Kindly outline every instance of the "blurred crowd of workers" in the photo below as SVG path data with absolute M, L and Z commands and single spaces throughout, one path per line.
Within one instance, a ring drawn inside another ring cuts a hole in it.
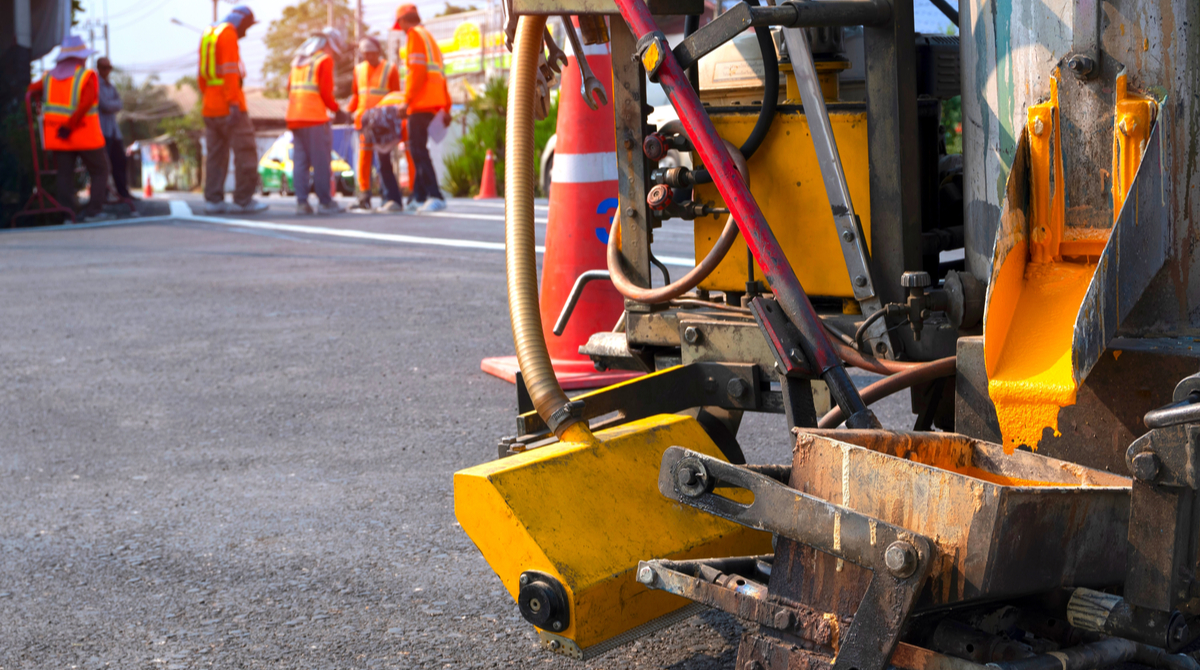
M 355 67 L 351 100 L 344 111 L 334 97 L 335 59 L 348 50 L 340 30 L 330 27 L 310 37 L 297 49 L 288 80 L 287 126 L 293 136 L 293 182 L 298 214 L 313 214 L 308 198 L 310 185 L 318 200 L 316 212 L 328 215 L 342 210 L 332 199 L 330 167 L 332 144 L 331 121 L 353 121 L 359 136 L 355 211 L 436 211 L 446 208 L 427 146 L 428 129 L 436 115 L 450 113 L 451 102 L 444 73 L 442 55 L 434 39 L 423 26 L 415 4 L 400 5 L 393 28 L 406 33 L 406 79 L 402 90 L 398 70 L 389 63 L 378 40 L 367 36 L 357 45 L 362 61 Z M 247 117 L 238 42 L 256 21 L 250 8 L 239 5 L 223 20 L 206 29 L 201 41 L 199 75 L 207 137 L 205 196 L 207 213 L 254 213 L 267 207 L 252 197 L 258 183 L 253 127 Z M 411 199 L 406 206 L 392 164 L 391 153 L 404 141 L 415 174 Z M 232 204 L 224 202 L 224 186 L 230 150 L 234 153 L 235 185 Z M 371 198 L 372 165 L 378 164 L 384 203 L 373 210 Z
M 334 60 L 348 50 L 340 31 L 330 27 L 308 38 L 297 50 L 288 80 L 287 128 L 293 133 L 293 181 L 298 214 L 313 214 L 308 198 L 310 186 L 318 198 L 317 212 L 325 215 L 342 211 L 332 199 L 330 165 L 332 146 L 331 121 L 353 122 L 358 133 L 358 167 L 354 211 L 436 211 L 446 208 L 427 145 L 430 126 L 440 114 L 448 118 L 451 106 L 441 51 L 432 35 L 422 25 L 416 5 L 404 4 L 397 9 L 394 29 L 406 33 L 406 76 L 402 88 L 399 72 L 385 57 L 380 42 L 367 36 L 356 45 L 362 60 L 355 66 L 352 95 L 344 111 L 334 97 Z M 119 197 L 130 202 L 124 148 L 116 117 L 122 106 L 120 95 L 108 80 L 113 67 L 106 58 L 98 59 L 95 71 L 87 67 L 87 59 L 95 53 L 77 36 L 68 34 L 58 52 L 55 67 L 28 87 L 33 98 L 41 99 L 43 148 L 52 154 L 58 175 L 73 175 L 77 161 L 82 162 L 90 178 L 90 198 L 83 210 L 84 221 L 107 218 L 103 211 L 110 174 Z M 204 31 L 200 44 L 198 81 L 201 94 L 206 143 L 204 191 L 206 214 L 254 214 L 268 208 L 252 196 L 259 185 L 257 146 L 242 87 L 244 72 L 237 43 L 256 22 L 251 8 L 241 5 Z M 406 205 L 392 165 L 392 152 L 404 142 L 413 175 L 411 197 Z M 74 207 L 74 178 L 57 179 L 57 200 L 67 207 Z M 377 164 L 384 197 L 378 209 L 371 207 L 372 166 Z M 232 151 L 235 184 L 231 202 L 225 201 L 225 186 Z

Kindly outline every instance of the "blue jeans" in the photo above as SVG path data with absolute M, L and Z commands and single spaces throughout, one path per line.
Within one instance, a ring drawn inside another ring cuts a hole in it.
M 297 202 L 307 203 L 310 184 L 309 168 L 312 170 L 312 186 L 321 205 L 331 204 L 330 179 L 332 140 L 331 126 L 327 123 L 308 127 L 293 129 L 293 181 Z
M 413 197 L 416 202 L 423 203 L 429 198 L 444 199 L 437 182 L 437 176 L 427 147 L 428 137 L 428 128 L 436 114 L 429 112 L 409 113 L 408 120 L 408 150 L 412 157 L 415 172 Z
M 391 157 L 391 153 L 376 152 L 375 157 L 378 167 L 385 200 L 390 200 L 400 205 L 404 205 L 401 191 L 393 167 Z

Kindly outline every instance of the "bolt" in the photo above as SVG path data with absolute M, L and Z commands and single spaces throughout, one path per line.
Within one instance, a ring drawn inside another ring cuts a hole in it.
M 628 150 L 633 148 L 633 142 L 632 140 L 628 138 L 624 140 L 624 148 Z
M 1181 619 L 1178 624 L 1171 627 L 1169 631 L 1169 639 L 1172 647 L 1177 647 L 1185 642 L 1188 631 L 1188 626 Z
M 842 232 L 842 238 L 846 243 L 850 243 L 854 241 L 855 235 L 853 231 L 847 230 Z
M 1081 55 L 1071 56 L 1067 63 L 1068 69 L 1078 76 L 1085 77 L 1091 74 L 1095 67 L 1095 63 L 1092 58 Z
M 551 640 L 548 644 L 549 649 L 553 651 L 557 651 L 561 647 L 561 643 L 557 640 Z
M 790 359 L 794 362 L 798 364 L 804 363 L 804 358 L 802 353 L 796 348 L 793 348 L 788 351 L 788 355 Z
M 559 621 L 554 621 L 552 624 L 552 628 L 557 631 L 561 630 L 562 628 L 562 623 Z
M 1041 118 L 1036 118 L 1034 124 L 1033 128 L 1035 136 L 1041 136 L 1044 131 L 1044 124 Z
M 690 486 L 697 484 L 699 480 L 699 473 L 693 468 L 686 466 L 679 469 L 679 479 L 681 483 Z M 649 567 L 643 570 L 649 571 Z
M 877 342 L 875 346 L 875 350 L 877 354 L 882 355 L 886 354 L 888 350 L 887 344 L 883 342 Z
M 730 396 L 734 398 L 739 398 L 747 391 L 747 384 L 740 378 L 734 377 L 727 382 L 727 391 Z
M 1161 462 L 1157 455 L 1151 452 L 1143 452 L 1134 456 L 1132 460 L 1132 470 L 1135 477 L 1142 481 L 1151 482 L 1157 478 L 1161 468 Z
M 715 393 L 718 388 L 717 381 L 712 377 L 707 377 L 702 384 L 703 388 L 706 393 Z
M 521 574 L 519 578 L 519 584 L 523 586 L 528 584 L 529 580 L 529 576 L 526 574 Z
M 686 342 L 690 344 L 696 344 L 701 340 L 702 334 L 700 330 L 693 326 L 687 326 L 684 331 L 683 337 Z
M 917 554 L 912 545 L 904 541 L 896 541 L 889 545 L 885 551 L 884 560 L 886 567 L 897 577 L 902 579 L 912 575 L 917 566 Z
M 640 583 L 648 585 L 653 584 L 655 577 L 655 573 L 650 567 L 645 566 L 638 570 L 637 579 Z M 692 471 L 693 479 L 695 474 Z
M 855 286 L 862 287 L 867 286 L 867 279 L 864 275 L 859 275 L 854 278 L 854 282 Z
M 1124 118 L 1119 121 L 1118 127 L 1121 133 L 1125 135 L 1129 135 L 1129 128 L 1127 122 Z
M 628 217 L 635 218 L 637 214 L 637 210 L 633 207 L 626 207 L 625 213 Z
M 774 628 L 781 630 L 787 630 L 791 628 L 794 622 L 794 616 L 791 611 L 782 610 L 777 612 L 774 617 Z
M 533 597 L 528 602 L 528 607 L 532 612 L 537 613 L 542 609 L 542 604 L 539 598 Z

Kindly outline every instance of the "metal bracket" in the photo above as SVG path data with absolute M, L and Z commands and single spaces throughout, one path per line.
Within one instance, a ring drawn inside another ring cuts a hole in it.
M 748 29 L 753 25 L 753 15 L 750 6 L 743 1 L 725 10 L 717 17 L 680 42 L 672 51 L 682 68 L 687 69 L 696 64 L 701 58 Z
M 1102 0 L 1076 0 L 1074 9 L 1072 51 L 1066 62 L 1067 69 L 1081 79 L 1088 79 L 1099 73 L 1101 60 L 1100 37 L 1102 10 Z
M 847 632 L 842 636 L 832 670 L 884 670 L 900 636 L 901 627 L 915 603 L 932 565 L 932 543 L 926 538 L 908 530 L 797 491 L 763 475 L 680 447 L 667 448 L 660 467 L 659 490 L 664 496 L 741 525 L 778 534 L 873 571 L 873 576 Z M 743 504 L 715 493 L 717 487 L 745 488 L 754 495 L 752 504 Z
M 797 28 L 784 28 L 783 33 L 800 93 L 827 195 L 833 215 L 846 267 L 851 280 L 853 293 L 864 315 L 872 314 L 882 306 L 872 279 L 870 268 L 870 255 L 859 218 L 854 209 L 828 112 L 805 31 Z M 867 333 L 868 338 L 884 345 L 887 350 L 874 353 L 894 359 L 886 324 L 881 319 L 870 326 Z

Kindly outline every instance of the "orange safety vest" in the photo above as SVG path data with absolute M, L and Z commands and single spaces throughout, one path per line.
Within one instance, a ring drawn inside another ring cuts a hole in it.
M 426 80 L 421 90 L 415 92 L 409 103 L 410 111 L 420 112 L 441 109 L 447 106 L 449 101 L 442 54 L 433 37 L 425 27 L 417 25 L 410 30 L 418 34 L 424 46 L 424 53 L 413 53 L 411 36 L 407 47 L 406 60 L 408 64 L 420 63 L 426 67 Z
M 391 74 L 391 64 L 385 60 L 381 60 L 380 64 L 372 70 L 369 62 L 363 61 L 356 66 L 355 73 L 355 79 L 358 98 L 358 106 L 354 113 L 355 128 L 362 129 L 361 120 L 363 115 L 367 110 L 375 107 L 383 97 L 389 93 L 388 86 L 388 80 Z
M 293 64 L 290 76 L 290 86 L 286 122 L 309 122 L 324 123 L 328 121 L 327 109 L 319 88 L 317 74 L 320 64 L 330 56 L 321 50 L 310 59 L 302 56 L 297 57 Z
M 98 75 L 81 65 L 77 67 L 72 78 L 59 80 L 47 74 L 43 81 L 43 145 L 46 150 L 57 151 L 83 151 L 103 148 L 105 143 L 98 115 L 98 104 L 92 106 L 90 110 L 86 113 L 80 126 L 76 127 L 66 141 L 57 136 L 58 128 L 66 124 L 76 110 L 81 90 L 89 75 L 94 78 Z

